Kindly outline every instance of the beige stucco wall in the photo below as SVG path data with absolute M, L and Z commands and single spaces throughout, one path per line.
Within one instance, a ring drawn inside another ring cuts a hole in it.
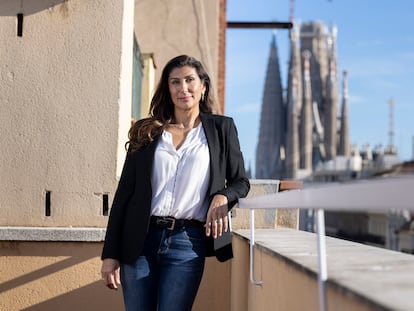
M 253 285 L 250 281 L 249 274 L 249 241 L 238 234 L 233 235 L 233 247 L 236 255 L 231 264 L 231 311 L 261 311 L 276 310 L 285 311 L 320 310 L 317 271 L 316 241 L 310 248 L 314 251 L 308 252 L 303 245 L 310 243 L 303 236 L 311 234 L 293 230 L 286 235 L 281 232 L 275 231 L 270 235 L 275 241 L 277 235 L 282 235 L 290 243 L 290 249 L 297 249 L 301 251 L 294 256 L 287 255 L 289 247 L 267 241 L 256 247 L 254 253 L 254 277 L 256 281 L 262 281 L 262 286 Z M 396 310 L 412 310 L 405 308 L 387 308 L 384 304 L 382 305 L 375 293 L 370 297 L 363 291 L 369 291 L 370 285 L 377 279 L 383 281 L 384 277 L 379 274 L 368 275 L 370 271 L 359 269 L 358 273 L 350 270 L 348 274 L 355 280 L 355 286 L 350 287 L 339 276 L 345 274 L 348 268 L 345 263 L 348 258 L 332 252 L 328 266 L 335 265 L 331 262 L 337 260 L 344 268 L 335 267 L 334 272 L 330 271 L 329 280 L 326 286 L 326 302 L 327 310 L 344 311 L 350 310 L 357 311 Z M 338 239 L 331 239 L 337 243 L 333 249 L 340 248 L 343 243 L 351 243 L 344 247 L 351 248 L 358 243 L 344 242 Z M 366 249 L 364 253 L 367 258 L 374 258 L 372 250 Z M 386 302 L 389 306 L 396 305 L 398 295 L 394 295 L 397 299 Z M 393 254 L 386 250 L 379 250 L 381 252 Z M 406 297 L 401 300 L 406 299 L 410 295 L 401 295 Z M 354 255 L 358 257 L 356 249 Z
M 79 310 L 122 310 L 122 291 L 110 291 L 105 288 L 99 273 L 100 259 L 97 255 L 102 247 L 101 243 L 53 242 L 0 242 L 0 251 L 2 255 L 0 259 L 0 310 L 16 311 L 21 310 L 39 311 L 54 310 L 68 311 Z
M 178 55 L 183 54 L 191 55 L 201 60 L 206 67 L 212 80 L 214 86 L 216 86 L 218 70 L 219 16 L 219 1 L 199 1 L 177 0 L 135 0 L 135 30 L 138 42 L 143 53 L 154 53 L 155 63 L 159 69 L 155 75 L 156 82 L 158 82 L 162 69 L 168 60 Z
M 0 57 L 0 100 L 2 107 L 0 118 L 0 157 L 0 207 L 2 211 L 0 226 L 106 226 L 107 217 L 102 215 L 103 194 L 108 194 L 110 207 L 125 154 L 124 146 L 130 124 L 130 116 L 132 61 L 132 37 L 135 22 L 136 35 L 142 52 L 152 53 L 158 69 L 144 77 L 148 84 L 143 95 L 149 95 L 165 61 L 178 54 L 187 53 L 200 58 L 207 67 L 214 82 L 217 72 L 219 1 L 191 1 L 181 0 L 133 1 L 32 0 L 28 1 L 0 1 Z M 21 11 L 24 15 L 22 38 L 17 36 L 16 16 Z M 50 192 L 51 216 L 45 216 L 46 192 Z
M 102 216 L 102 193 L 109 193 L 110 202 L 117 182 L 116 176 L 124 157 L 123 145 L 127 137 L 127 131 L 130 125 L 133 15 L 134 0 L 115 1 L 81 0 L 54 1 L 34 0 L 30 1 L 0 1 L 0 43 L 1 47 L 0 78 L 0 100 L 1 104 L 0 125 L 0 206 L 1 212 L 0 225 L 19 226 L 105 226 L 107 218 Z M 19 11 L 24 13 L 23 36 L 18 38 L 16 31 L 16 15 Z M 51 191 L 51 217 L 45 217 L 45 191 Z
M 234 259 L 225 263 L 219 263 L 213 258 L 208 258 L 202 282 L 193 310 L 198 311 L 216 310 L 221 311 L 258 311 L 277 310 L 286 311 L 319 310 L 317 273 L 316 238 L 315 234 L 293 230 L 272 229 L 268 231 L 258 231 L 255 252 L 255 279 L 263 282 L 262 286 L 251 285 L 249 278 L 249 243 L 246 232 L 238 231 L 233 235 Z M 68 310 L 123 310 L 122 291 L 109 291 L 101 280 L 99 269 L 101 263 L 98 254 L 102 246 L 102 242 L 57 242 L 1 241 L 0 246 L 0 310 L 14 311 L 19 310 L 41 311 Z M 412 295 L 412 288 L 413 257 L 409 255 L 331 238 L 327 240 L 328 261 L 327 310 L 346 311 L 405 310 L 413 310 Z M 379 269 L 384 265 L 385 269 Z
M 99 272 L 101 262 L 98 255 L 103 243 L 71 242 L 0 242 L 0 273 L 0 310 L 16 311 L 21 310 L 41 311 L 54 310 L 68 311 L 79 310 L 123 310 L 122 291 L 110 291 L 104 285 Z M 202 282 L 193 310 L 230 310 L 230 272 L 231 262 L 220 263 L 214 258 L 208 258 Z
M 100 297 L 91 301 L 89 310 L 122 310 L 122 298 L 120 292 L 114 293 L 104 288 L 100 275 L 100 255 L 104 233 L 104 229 L 58 228 L 4 228 L 0 228 L 0 255 L 0 302 L 0 308 L 19 310 L 27 308 L 31 310 L 53 310 L 58 305 L 63 306 L 58 310 L 66 310 L 81 309 L 86 297 Z M 221 263 L 212 257 L 207 259 L 205 271 L 195 303 L 193 310 L 230 310 L 233 287 L 232 283 L 232 261 Z M 276 193 L 279 185 L 278 181 L 270 181 L 251 180 L 252 187 L 249 196 Z M 256 211 L 256 223 L 258 227 L 274 228 L 277 222 L 277 213 L 272 212 Z M 233 228 L 248 228 L 250 214 L 248 210 L 234 209 Z M 238 261 L 248 261 L 248 253 L 239 254 L 239 250 L 235 248 L 235 255 Z M 245 273 L 241 270 L 233 274 L 235 278 L 241 281 L 239 275 Z M 242 293 L 236 292 L 241 301 L 245 298 Z
M 296 267 L 288 264 L 284 260 L 259 249 L 255 251 L 255 280 L 263 282 L 264 286 L 257 286 L 250 283 L 249 274 L 249 244 L 239 236 L 234 236 L 233 241 L 234 251 L 239 255 L 233 259 L 232 266 L 232 292 L 231 311 L 238 311 L 269 310 L 284 310 L 288 311 L 301 310 L 318 310 L 318 289 L 316 279 L 311 277 Z

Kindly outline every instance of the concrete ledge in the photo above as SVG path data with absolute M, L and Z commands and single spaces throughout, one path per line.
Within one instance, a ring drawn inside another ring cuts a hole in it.
M 102 242 L 104 239 L 106 230 L 103 228 L 91 228 L 81 227 L 77 228 L 67 227 L 0 227 L 0 241 L 62 241 L 97 242 Z
M 253 185 L 274 185 L 278 186 L 280 184 L 280 180 L 272 179 L 249 179 L 250 184 Z
M 326 242 L 328 277 L 327 286 L 332 287 L 370 305 L 376 310 L 414 310 L 413 294 L 414 290 L 414 255 L 406 254 L 334 238 L 326 236 Z M 279 228 L 275 229 L 255 229 L 255 245 L 257 249 L 276 257 L 282 260 L 309 275 L 317 277 L 318 267 L 317 239 L 316 234 L 292 229 Z M 241 229 L 233 232 L 248 243 L 250 239 L 250 230 Z

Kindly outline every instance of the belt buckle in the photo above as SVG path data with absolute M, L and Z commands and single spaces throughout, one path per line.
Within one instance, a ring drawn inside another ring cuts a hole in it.
M 174 230 L 176 219 L 172 217 L 167 217 L 168 220 L 171 221 L 171 225 L 166 228 L 168 230 Z
M 166 226 L 165 228 L 168 230 L 174 230 L 176 219 L 173 217 L 163 217 L 157 221 L 158 223 L 165 224 Z

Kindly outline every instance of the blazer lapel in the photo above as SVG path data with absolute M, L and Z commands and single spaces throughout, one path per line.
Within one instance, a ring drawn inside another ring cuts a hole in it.
M 211 188 L 216 172 L 217 168 L 217 164 L 219 160 L 219 153 L 216 151 L 219 150 L 219 142 L 218 138 L 214 119 L 210 118 L 208 114 L 200 113 L 200 117 L 202 124 L 206 137 L 209 149 L 210 157 L 210 177 L 209 181 L 208 194 L 210 195 Z
M 152 171 L 154 163 L 154 155 L 159 137 L 154 140 L 155 141 L 150 142 L 148 146 L 142 148 L 139 152 L 139 157 L 137 170 L 141 173 L 139 175 L 140 177 L 140 187 L 143 187 L 152 193 L 151 181 Z

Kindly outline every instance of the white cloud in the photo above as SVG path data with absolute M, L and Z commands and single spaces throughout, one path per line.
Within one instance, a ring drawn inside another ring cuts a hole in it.
M 366 97 L 358 95 L 349 95 L 349 100 L 348 98 L 349 104 L 365 104 L 369 102 L 369 101 Z

